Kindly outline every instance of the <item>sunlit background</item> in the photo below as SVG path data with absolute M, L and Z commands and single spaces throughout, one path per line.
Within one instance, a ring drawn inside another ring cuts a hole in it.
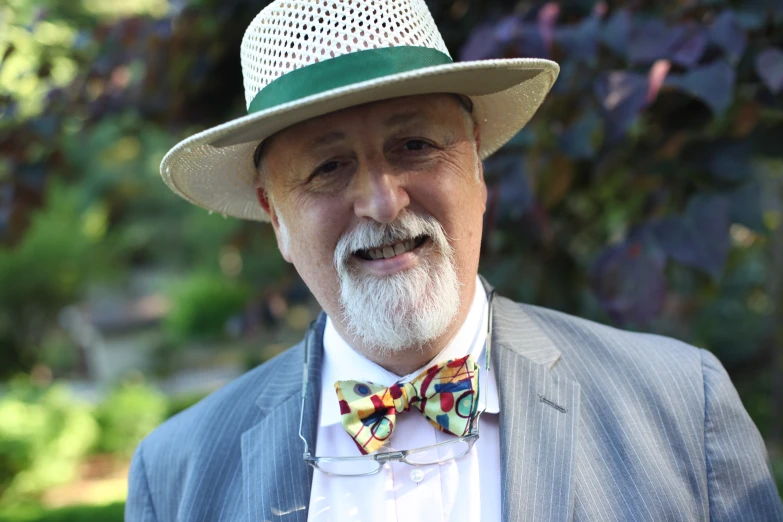
M 162 421 L 296 341 L 320 309 L 291 267 L 281 260 L 269 227 L 213 215 L 178 199 L 161 182 L 157 166 L 168 149 L 185 136 L 245 113 L 238 53 L 243 30 L 266 2 L 245 0 L 1 0 L 0 15 L 0 521 L 121 520 L 129 458 L 140 439 Z M 779 483 L 783 483 L 783 12 L 779 0 L 651 2 L 526 2 L 428 0 L 453 57 L 463 60 L 523 56 L 555 58 L 563 67 L 554 91 L 530 125 L 484 165 L 490 191 L 480 272 L 506 296 L 628 328 L 670 335 L 714 351 L 726 366 L 767 443 Z

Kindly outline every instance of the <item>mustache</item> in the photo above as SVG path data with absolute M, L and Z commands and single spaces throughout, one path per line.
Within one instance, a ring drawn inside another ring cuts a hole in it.
M 361 250 L 367 250 L 380 247 L 402 241 L 418 239 L 425 236 L 431 237 L 436 246 L 446 253 L 451 253 L 451 248 L 447 240 L 447 236 L 441 224 L 432 215 L 420 215 L 408 210 L 402 212 L 393 223 L 380 223 L 369 220 L 360 222 L 356 228 L 344 234 L 339 240 L 334 253 L 334 263 L 339 273 L 351 256 Z

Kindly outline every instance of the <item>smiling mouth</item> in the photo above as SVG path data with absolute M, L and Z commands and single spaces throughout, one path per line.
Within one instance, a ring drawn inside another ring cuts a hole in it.
M 364 260 L 372 261 L 387 259 L 412 251 L 420 247 L 430 237 L 425 235 L 414 238 L 380 246 L 374 248 L 358 250 L 352 254 Z

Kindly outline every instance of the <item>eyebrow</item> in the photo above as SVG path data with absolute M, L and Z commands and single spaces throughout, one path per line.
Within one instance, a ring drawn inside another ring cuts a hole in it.
M 342 140 L 346 139 L 346 133 L 339 131 L 335 131 L 319 136 L 307 143 L 309 151 L 310 150 L 331 145 Z M 402 125 L 425 118 L 419 111 L 408 111 L 393 115 L 384 122 L 384 127 L 393 127 Z
M 346 137 L 345 133 L 337 131 L 334 131 L 320 136 L 312 140 L 308 144 L 308 148 L 310 149 L 328 146 L 334 143 L 345 139 Z
M 393 127 L 398 126 L 412 122 L 421 119 L 425 119 L 423 114 L 418 111 L 410 111 L 401 113 L 392 116 L 385 121 L 385 127 Z

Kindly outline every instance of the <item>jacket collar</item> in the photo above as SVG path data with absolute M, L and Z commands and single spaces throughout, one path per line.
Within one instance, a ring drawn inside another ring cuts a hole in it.
M 493 360 L 500 398 L 500 415 L 501 497 L 503 520 L 509 522 L 532 520 L 550 522 L 567 522 L 572 520 L 575 501 L 574 486 L 574 462 L 578 432 L 581 391 L 577 382 L 556 375 L 554 369 L 562 353 L 528 311 L 529 307 L 498 296 L 493 302 Z M 484 281 L 485 287 L 491 290 L 490 286 Z
M 579 384 L 554 374 L 553 369 L 562 354 L 524 306 L 498 296 L 493 305 L 493 360 L 500 399 L 500 437 L 503 520 L 507 522 L 529 520 L 564 522 L 572 520 L 574 504 L 574 453 L 578 432 L 580 393 Z M 281 377 L 291 371 L 270 374 L 268 383 L 257 397 L 256 404 L 265 414 L 258 424 L 242 435 L 244 496 L 249 520 L 265 520 L 306 522 L 309 504 L 313 470 L 302 461 L 303 444 L 298 435 L 303 382 Z M 308 355 L 305 341 L 293 348 L 290 363 L 307 367 L 308 381 L 302 429 L 311 451 L 315 449 L 319 411 L 323 339 L 326 317 L 322 312 L 311 330 Z M 493 288 L 482 278 L 485 289 L 489 292 Z
M 308 376 L 308 383 L 304 387 L 302 379 L 290 379 L 291 371 L 272 371 L 265 386 L 256 399 L 256 405 L 263 413 L 263 417 L 255 426 L 243 433 L 241 440 L 244 496 L 248 520 L 264 520 L 306 522 L 308 510 L 313 470 L 303 462 L 304 444 L 299 437 L 301 410 L 301 430 L 311 452 L 315 450 L 323 350 L 323 333 L 327 315 L 321 313 L 309 331 L 306 338 L 291 350 L 283 364 L 301 368 Z
M 537 324 L 524 307 L 502 296 L 495 296 L 493 307 L 493 346 L 501 346 L 535 363 L 551 369 L 561 357 L 561 353 L 550 338 Z M 322 311 L 310 327 L 309 359 L 307 363 L 309 384 L 307 402 L 316 401 L 320 398 L 321 369 L 323 358 L 323 338 L 327 317 Z M 302 382 L 298 380 L 293 381 L 280 372 L 270 375 L 268 383 L 259 394 L 256 400 L 257 407 L 265 412 L 272 410 L 295 394 L 301 398 Z M 306 344 L 304 340 L 291 350 L 302 353 L 301 359 L 304 364 Z M 482 284 L 488 296 L 494 289 L 483 276 L 479 276 Z M 311 389 L 315 386 L 318 391 L 314 394 Z
M 501 346 L 535 363 L 551 369 L 560 358 L 561 353 L 549 336 L 540 328 L 534 320 L 521 305 L 506 298 L 496 295 L 493 304 L 493 346 Z M 494 289 L 483 276 L 479 276 L 488 296 Z

